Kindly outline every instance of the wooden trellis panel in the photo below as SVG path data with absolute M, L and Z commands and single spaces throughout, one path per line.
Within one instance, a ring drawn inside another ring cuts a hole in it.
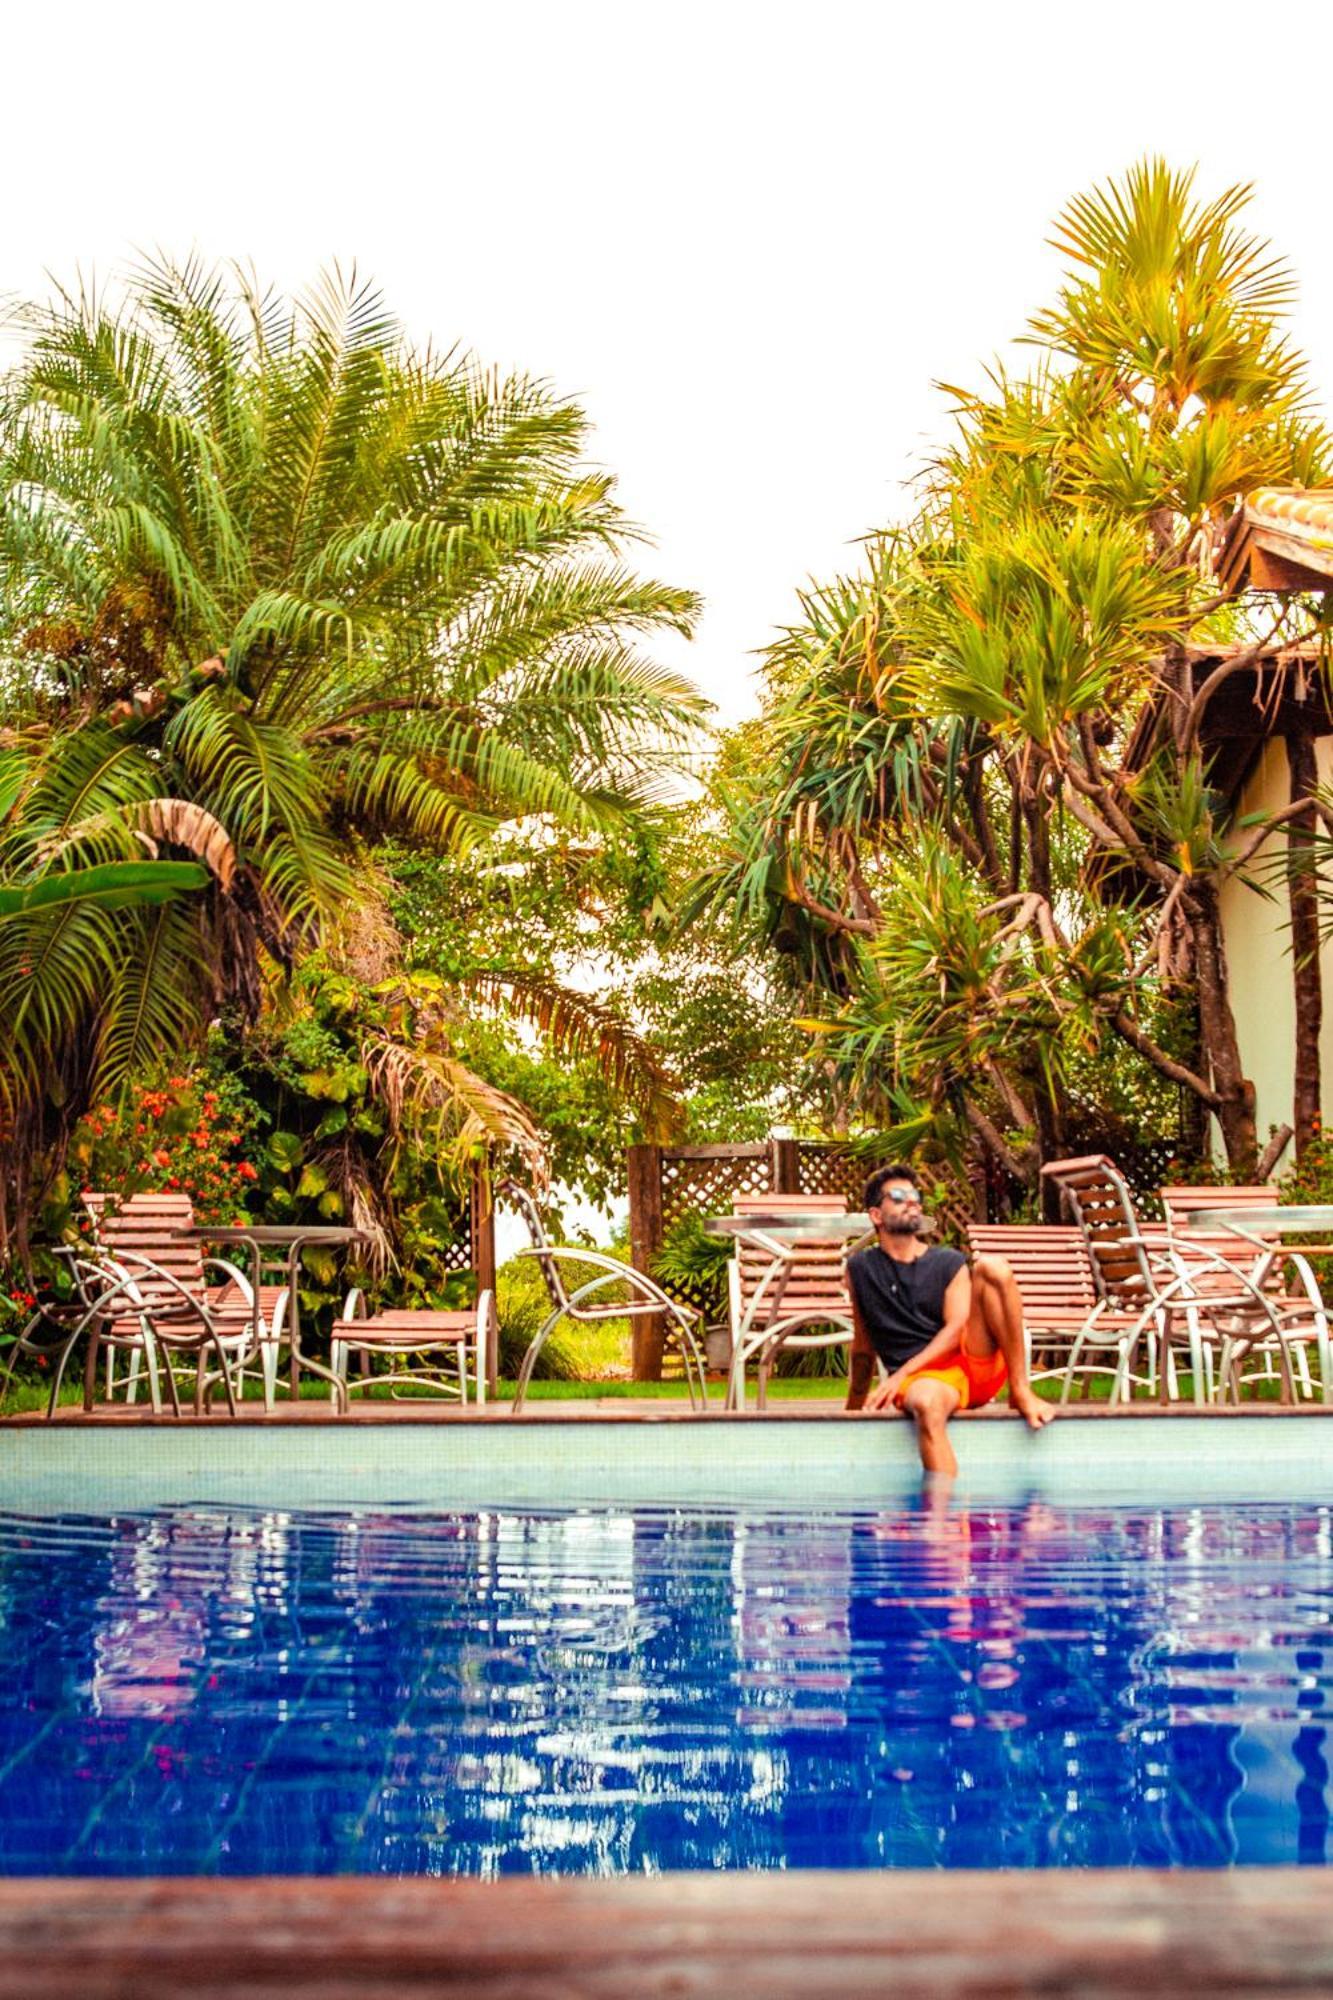
M 771 1149 L 766 1143 L 745 1145 L 662 1149 L 660 1159 L 662 1224 L 664 1236 L 685 1214 L 731 1213 L 736 1195 L 774 1192 Z
M 772 1147 L 763 1143 L 673 1148 L 644 1145 L 629 1148 L 631 1259 L 637 1268 L 651 1274 L 667 1233 L 687 1214 L 731 1213 L 737 1195 L 772 1191 Z M 634 1377 L 641 1380 L 661 1379 L 663 1329 L 657 1315 L 634 1321 Z M 684 1283 L 669 1290 L 685 1304 L 704 1310 L 708 1303 L 703 1291 Z
M 846 1198 L 849 1209 L 859 1206 L 868 1172 L 864 1159 L 832 1143 L 800 1141 L 794 1143 L 796 1184 L 792 1192 L 807 1194 L 837 1195 Z
M 859 1206 L 868 1172 L 864 1158 L 835 1142 L 774 1138 L 764 1143 L 673 1148 L 642 1145 L 629 1150 L 631 1256 L 636 1268 L 651 1273 L 668 1232 L 687 1215 L 730 1214 L 737 1195 L 766 1193 L 842 1195 L 852 1210 Z M 969 1188 L 947 1182 L 944 1201 L 930 1204 L 940 1220 L 940 1238 L 965 1246 L 967 1223 L 973 1219 Z M 661 1325 L 647 1318 L 635 1322 L 635 1379 L 659 1379 L 662 1359 Z M 703 1308 L 708 1303 L 703 1292 L 683 1282 L 667 1288 L 685 1304 Z M 937 1192 L 940 1179 L 921 1169 L 922 1185 Z

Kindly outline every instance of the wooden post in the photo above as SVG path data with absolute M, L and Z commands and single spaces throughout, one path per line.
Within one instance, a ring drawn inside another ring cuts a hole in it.
M 776 1194 L 801 1194 L 800 1178 L 799 1141 L 792 1135 L 770 1137 L 770 1191 Z
M 470 1226 L 473 1268 L 478 1295 L 488 1290 L 494 1293 L 496 1284 L 495 1222 L 489 1160 L 484 1156 L 473 1163 L 470 1193 Z M 487 1395 L 493 1400 L 498 1392 L 498 1355 L 493 1347 L 488 1359 Z
M 627 1153 L 630 1218 L 631 1260 L 635 1268 L 651 1277 L 653 1263 L 663 1243 L 661 1168 L 661 1148 L 651 1143 L 630 1146 Z M 665 1328 L 661 1313 L 650 1313 L 632 1319 L 632 1378 L 637 1381 L 661 1381 Z

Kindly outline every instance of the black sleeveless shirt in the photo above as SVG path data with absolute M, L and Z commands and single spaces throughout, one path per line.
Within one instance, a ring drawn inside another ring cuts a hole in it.
M 847 1275 L 864 1327 L 879 1357 L 891 1371 L 908 1363 L 940 1332 L 944 1319 L 943 1303 L 949 1285 L 967 1261 L 957 1250 L 941 1246 L 928 1248 L 917 1260 L 899 1263 L 875 1244 L 858 1252 L 848 1260 Z

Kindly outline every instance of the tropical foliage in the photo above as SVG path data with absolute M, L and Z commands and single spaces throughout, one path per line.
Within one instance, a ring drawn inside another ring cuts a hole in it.
M 143 267 L 112 297 L 86 291 L 25 313 L 25 357 L 0 389 L 0 837 L 0 885 L 135 865 L 190 862 L 201 891 L 107 914 L 105 903 L 27 910 L 0 931 L 0 1116 L 7 1166 L 7 1218 L 27 1210 L 82 1111 L 200 1033 L 211 1014 L 252 1027 L 288 977 L 331 937 L 381 926 L 383 886 L 367 848 L 390 835 L 413 848 L 463 856 L 517 825 L 592 845 L 617 838 L 660 798 L 703 713 L 699 698 L 647 652 L 655 632 L 691 629 L 691 594 L 639 576 L 626 561 L 633 530 L 616 505 L 610 477 L 585 466 L 586 420 L 545 385 L 411 345 L 372 288 L 334 271 L 292 305 L 236 273 L 192 265 Z M 384 995 L 365 1063 L 388 1122 L 419 1114 L 464 1151 L 480 1128 L 524 1144 L 531 1121 L 452 1053 L 442 1009 Z M 572 1002 L 495 975 L 488 996 L 603 1054 L 623 1083 L 634 1052 Z
M 1258 1169 L 1253 1090 L 1242 1070 L 1222 953 L 1219 889 L 1251 857 L 1268 828 L 1227 827 L 1200 742 L 1207 703 L 1269 643 L 1325 639 L 1323 611 L 1293 596 L 1255 613 L 1220 596 L 1211 575 L 1214 543 L 1236 502 L 1259 484 L 1318 484 L 1333 463 L 1298 356 L 1280 330 L 1291 281 L 1266 246 L 1241 228 L 1244 188 L 1202 202 L 1189 176 L 1152 161 L 1071 204 L 1056 229 L 1068 270 L 1054 302 L 1028 328 L 1038 365 L 1027 378 L 997 372 L 982 392 L 953 391 L 957 429 L 923 480 L 912 519 L 871 539 L 862 569 L 805 594 L 800 619 L 768 652 L 766 713 L 731 798 L 729 847 L 705 877 L 700 900 L 730 912 L 739 939 L 764 938 L 786 967 L 824 1053 L 859 1112 L 953 1151 L 980 1146 L 998 1169 L 1031 1184 L 1040 1159 L 1066 1143 L 1071 1089 L 1081 1070 L 1131 1067 L 1216 1121 L 1234 1175 L 1250 1179 Z

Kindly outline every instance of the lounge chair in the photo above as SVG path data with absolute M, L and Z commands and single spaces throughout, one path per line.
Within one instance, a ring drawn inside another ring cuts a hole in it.
M 1227 1229 L 1199 1229 L 1193 1219 L 1205 1209 L 1271 1210 L 1278 1196 L 1270 1183 L 1253 1184 L 1173 1185 L 1161 1187 L 1160 1198 L 1171 1237 L 1204 1242 L 1215 1256 L 1249 1273 L 1284 1318 L 1293 1369 L 1303 1397 L 1315 1395 L 1308 1354 L 1313 1346 L 1318 1362 L 1322 1401 L 1333 1402 L 1333 1364 L 1330 1359 L 1327 1313 L 1314 1271 L 1303 1252 L 1282 1244 L 1280 1236 L 1255 1230 L 1241 1234 Z M 1263 1343 L 1236 1346 L 1225 1358 L 1223 1383 L 1239 1398 L 1241 1374 L 1247 1361 L 1258 1360 L 1264 1374 L 1271 1376 L 1274 1350 Z
M 490 1360 L 498 1343 L 498 1322 L 493 1292 L 483 1289 L 473 1307 L 459 1310 L 387 1309 L 368 1315 L 363 1293 L 356 1287 L 348 1295 L 341 1316 L 333 1323 L 330 1368 L 348 1396 L 388 1387 L 393 1400 L 425 1401 L 422 1390 L 435 1390 L 437 1398 L 468 1403 L 470 1381 L 478 1407 L 485 1404 Z M 351 1358 L 360 1358 L 362 1373 L 350 1374 Z M 375 1361 L 388 1362 L 388 1368 L 374 1369 Z
M 1110 1406 L 1128 1398 L 1134 1386 L 1149 1377 L 1133 1372 L 1144 1331 L 1141 1312 L 1118 1310 L 1108 1297 L 1099 1295 L 1082 1229 L 1067 1226 L 969 1224 L 968 1237 L 972 1254 L 1001 1256 L 1009 1262 L 1022 1300 L 1024 1330 L 1031 1380 L 1056 1379 L 1062 1383 L 1061 1403 L 1068 1402 L 1076 1379 L 1087 1388 L 1096 1376 L 1110 1376 Z
M 737 1235 L 735 1255 L 728 1266 L 729 1308 L 732 1348 L 726 1407 L 738 1411 L 745 1406 L 745 1372 L 751 1361 L 758 1361 L 757 1406 L 764 1410 L 772 1365 L 785 1345 L 807 1350 L 850 1343 L 854 1329 L 845 1269 L 850 1243 L 870 1228 L 859 1229 L 859 1218 L 849 1218 L 848 1236 L 841 1241 L 818 1238 L 790 1238 L 767 1233 L 758 1219 L 753 1230 Z M 759 1194 L 736 1198 L 736 1215 L 847 1214 L 846 1202 L 841 1197 Z
M 504 1181 L 496 1190 L 523 1217 L 531 1239 L 530 1246 L 515 1253 L 536 1260 L 553 1308 L 526 1350 L 517 1381 L 511 1413 L 520 1415 L 537 1360 L 547 1340 L 563 1318 L 581 1324 L 661 1315 L 668 1335 L 676 1337 L 693 1407 L 700 1412 L 707 1409 L 705 1362 L 698 1335 L 700 1314 L 670 1297 L 654 1279 L 634 1267 L 584 1247 L 553 1245 L 547 1240 L 538 1207 L 529 1192 L 512 1181 Z
M 1301 1327 L 1261 1285 L 1263 1259 L 1248 1269 L 1234 1257 L 1220 1254 L 1213 1239 L 1187 1233 L 1144 1228 L 1122 1175 L 1107 1156 L 1095 1155 L 1048 1163 L 1041 1171 L 1060 1186 L 1063 1197 L 1085 1237 L 1099 1294 L 1120 1310 L 1140 1315 L 1144 1334 L 1160 1341 L 1159 1391 L 1164 1402 L 1173 1395 L 1176 1381 L 1175 1350 L 1180 1325 L 1185 1328 L 1195 1403 L 1208 1401 L 1213 1386 L 1211 1345 L 1219 1346 L 1218 1393 L 1239 1389 L 1232 1372 L 1249 1353 L 1270 1346 L 1279 1364 L 1283 1401 L 1295 1400 L 1290 1349 L 1295 1339 L 1317 1337 L 1304 1301 L 1305 1325 Z
M 231 1361 L 233 1386 L 242 1395 L 246 1370 L 258 1363 L 266 1410 L 275 1408 L 278 1365 L 289 1304 L 289 1286 L 260 1284 L 229 1260 L 201 1255 L 208 1231 L 196 1228 L 191 1196 L 178 1192 L 142 1192 L 120 1199 L 104 1191 L 85 1191 L 82 1198 L 92 1223 L 95 1246 L 117 1259 L 124 1253 L 149 1262 L 158 1273 L 175 1275 L 190 1293 L 202 1292 L 222 1335 L 223 1345 Z M 140 1360 L 146 1357 L 143 1343 L 134 1339 L 129 1323 L 103 1337 L 108 1398 L 115 1394 L 114 1358 L 121 1348 L 129 1351 L 128 1401 L 135 1401 Z M 222 1275 L 222 1284 L 209 1284 L 212 1272 Z
M 201 1256 L 198 1239 L 171 1229 L 159 1209 L 149 1218 L 117 1219 L 114 1244 L 101 1241 L 70 1255 L 79 1313 L 60 1348 L 46 1413 L 54 1415 L 69 1359 L 81 1336 L 87 1335 L 83 1401 L 86 1412 L 93 1407 L 98 1361 L 105 1347 L 137 1353 L 146 1364 L 154 1411 L 162 1412 L 161 1381 L 164 1376 L 174 1414 L 182 1414 L 172 1360 L 183 1356 L 194 1362 L 194 1409 L 198 1415 L 207 1407 L 212 1388 L 221 1381 L 231 1413 L 236 1414 L 235 1373 L 258 1350 L 258 1303 L 242 1273 Z M 164 1235 L 170 1240 L 166 1265 L 144 1254 L 136 1238 L 148 1236 L 159 1249 Z M 204 1270 L 221 1266 L 227 1274 L 226 1286 L 209 1288 Z M 104 1236 L 110 1219 L 105 1213 L 97 1221 Z M 206 1371 L 210 1359 L 217 1365 L 211 1377 Z

